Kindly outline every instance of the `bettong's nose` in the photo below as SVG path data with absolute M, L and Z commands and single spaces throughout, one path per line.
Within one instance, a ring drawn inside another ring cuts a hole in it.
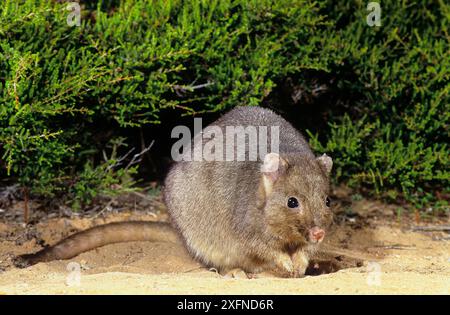
M 309 230 L 309 235 L 310 241 L 314 242 L 315 243 L 319 243 L 323 240 L 325 235 L 325 231 L 322 229 L 316 226 Z

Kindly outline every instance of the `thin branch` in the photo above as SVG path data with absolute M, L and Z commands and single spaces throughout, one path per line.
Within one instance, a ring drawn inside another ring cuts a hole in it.
M 24 211 L 23 216 L 25 224 L 28 224 L 29 220 L 29 194 L 28 189 L 27 187 L 23 187 L 24 203 Z
M 183 96 L 183 92 L 184 93 L 188 91 L 192 92 L 192 91 L 210 86 L 211 85 L 215 84 L 216 83 L 212 81 L 208 81 L 208 82 L 202 84 L 196 85 L 176 85 L 178 84 L 172 85 L 172 87 L 178 96 Z
M 132 166 L 136 164 L 139 164 L 142 160 L 143 155 L 149 151 L 153 145 L 154 144 L 154 140 L 145 148 L 139 153 L 135 154 L 131 160 L 125 168 L 125 170 L 127 170 Z
M 391 245 L 378 245 L 372 246 L 370 247 L 377 248 L 389 249 L 398 250 L 411 250 L 418 249 L 414 246 L 416 245 L 407 245 L 397 244 L 393 244 Z
M 109 167 L 105 170 L 108 171 L 121 165 L 124 160 L 136 149 L 133 146 L 127 153 L 121 157 L 113 164 L 108 166 Z M 103 153 L 105 161 L 106 163 L 108 160 L 108 159 L 104 150 Z
M 450 225 L 442 225 L 440 226 L 415 226 L 411 229 L 414 231 L 422 231 L 426 232 L 441 231 L 450 232 Z

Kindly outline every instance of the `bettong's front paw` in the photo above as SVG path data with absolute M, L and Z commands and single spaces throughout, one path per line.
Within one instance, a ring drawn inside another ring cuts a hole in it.
M 291 257 L 293 264 L 293 268 L 292 277 L 297 278 L 304 277 L 307 268 L 309 263 L 309 260 L 307 256 L 301 251 L 296 251 Z
M 303 277 L 305 273 L 308 262 L 306 258 L 303 253 L 297 253 L 291 256 L 289 255 L 280 255 L 277 262 L 277 272 L 281 277 L 290 278 L 294 278 Z
M 280 254 L 275 257 L 275 267 L 273 271 L 269 271 L 274 273 L 280 277 L 289 278 L 296 278 L 303 277 L 308 266 L 309 260 L 307 256 L 301 251 L 297 251 L 291 255 L 284 253 Z

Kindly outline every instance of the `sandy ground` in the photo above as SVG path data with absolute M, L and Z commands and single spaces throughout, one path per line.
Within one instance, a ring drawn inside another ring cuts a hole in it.
M 69 261 L 58 261 L 43 263 L 24 269 L 17 269 L 11 265 L 11 259 L 14 255 L 32 252 L 40 248 L 42 242 L 50 244 L 74 232 L 91 226 L 114 221 L 130 220 L 166 220 L 165 212 L 149 213 L 127 211 L 102 215 L 95 218 L 48 218 L 35 225 L 25 227 L 18 222 L 0 221 L 0 294 L 450 294 L 450 247 L 449 234 L 445 232 L 415 232 L 410 228 L 417 223 L 408 218 L 394 216 L 395 208 L 380 203 L 362 200 L 338 207 L 336 223 L 324 246 L 323 252 L 312 263 L 307 277 L 299 279 L 279 279 L 275 278 L 253 279 L 227 279 L 201 266 L 189 257 L 181 244 L 158 242 L 135 242 L 109 245 L 83 254 Z M 441 218 L 439 222 L 419 222 L 419 225 L 440 225 L 449 223 L 448 218 Z

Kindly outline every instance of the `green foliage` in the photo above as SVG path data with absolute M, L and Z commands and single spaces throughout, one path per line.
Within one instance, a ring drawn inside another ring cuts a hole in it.
M 79 209 L 88 204 L 97 196 L 113 196 L 121 193 L 135 191 L 133 177 L 137 172 L 137 166 L 131 164 L 123 165 L 124 157 L 119 157 L 118 152 L 119 148 L 126 145 L 123 138 L 112 139 L 107 146 L 110 152 L 109 157 L 105 151 L 103 152 L 104 160 L 98 166 L 94 166 L 92 161 L 87 161 L 84 167 L 75 180 L 73 186 L 68 192 L 72 196 L 72 205 L 74 209 Z
M 337 163 L 337 180 L 347 180 L 356 187 L 366 186 L 376 195 L 383 194 L 394 200 L 399 194 L 393 189 L 398 189 L 402 195 L 420 207 L 430 207 L 436 198 L 435 192 L 440 190 L 449 191 L 449 166 L 448 127 L 450 114 L 449 99 L 450 86 L 449 5 L 441 1 L 417 1 L 410 3 L 394 1 L 382 2 L 382 26 L 371 28 L 366 25 L 365 3 L 360 1 L 350 1 L 342 5 L 326 5 L 328 17 L 336 21 L 337 29 L 332 33 L 343 39 L 342 51 L 345 55 L 343 62 L 344 66 L 337 69 L 338 81 L 340 70 L 351 71 L 355 76 L 353 81 L 339 80 L 339 89 L 353 97 L 344 102 L 346 107 L 352 113 L 351 120 L 346 112 L 341 119 L 342 111 L 331 116 L 336 122 L 329 125 L 324 144 L 320 144 L 316 136 L 312 142 L 314 147 L 333 154 Z M 441 209 L 448 208 L 446 201 L 439 201 L 435 205 Z
M 299 69 L 326 69 L 327 62 L 321 58 L 322 52 L 331 49 L 316 36 L 326 28 L 316 5 L 301 0 L 292 4 L 288 1 L 146 1 L 130 0 L 117 2 L 99 1 L 97 7 L 89 1 L 82 11 L 81 26 L 68 26 L 66 4 L 48 0 L 30 0 L 18 1 L 6 0 L 0 8 L 0 131 L 2 166 L 8 176 L 14 176 L 24 186 L 31 187 L 35 193 L 53 195 L 58 192 L 80 204 L 90 200 L 120 178 L 130 176 L 115 168 L 105 173 L 112 161 L 106 161 L 101 164 L 92 161 L 103 149 L 104 144 L 92 141 L 97 123 L 125 128 L 157 123 L 162 110 L 177 111 L 183 114 L 217 111 L 240 104 L 257 105 L 271 90 L 276 80 Z
M 334 156 L 336 180 L 395 199 L 402 195 L 422 208 L 434 204 L 441 208 L 446 206 L 445 201 L 436 201 L 436 191 L 448 192 L 449 171 L 448 144 L 450 50 L 448 43 L 449 6 L 442 1 L 382 2 L 382 26 L 370 28 L 366 23 L 366 3 L 361 1 L 336 2 L 331 1 L 281 0 L 220 0 L 163 0 L 83 1 L 80 27 L 67 25 L 67 3 L 48 0 L 5 0 L 0 7 L 0 166 L 4 175 L 15 178 L 22 185 L 41 195 L 63 195 L 80 208 L 97 196 L 131 189 L 136 168 L 118 164 L 117 148 L 124 148 L 123 139 L 114 142 L 111 134 L 96 142 L 99 126 L 122 129 L 160 123 L 164 112 L 186 115 L 222 111 L 237 105 L 259 105 L 287 77 L 297 77 L 302 87 L 310 83 L 302 74 L 312 71 L 333 76 L 333 93 L 348 96 L 338 106 L 328 109 L 329 129 L 310 132 L 313 147 Z M 106 159 L 101 156 L 103 151 L 110 153 Z

